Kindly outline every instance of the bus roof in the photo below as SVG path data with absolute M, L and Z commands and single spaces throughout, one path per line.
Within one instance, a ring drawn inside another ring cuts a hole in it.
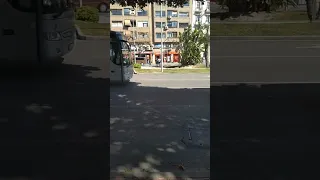
M 110 38 L 112 39 L 123 40 L 122 34 L 119 32 L 114 31 L 110 31 Z

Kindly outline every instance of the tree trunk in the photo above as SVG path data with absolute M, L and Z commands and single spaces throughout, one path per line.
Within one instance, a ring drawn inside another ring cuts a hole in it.
M 307 10 L 308 17 L 310 21 L 311 22 L 316 19 L 317 9 L 317 0 L 306 0 Z

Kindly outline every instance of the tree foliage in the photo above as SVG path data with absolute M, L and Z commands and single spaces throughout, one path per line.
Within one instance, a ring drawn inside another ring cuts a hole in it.
M 134 7 L 138 6 L 142 8 L 143 7 L 150 3 L 164 4 L 170 7 L 181 7 L 189 0 L 165 0 L 167 1 L 161 0 L 111 0 L 110 4 L 114 4 L 116 3 L 121 5 L 122 6 L 130 6 Z M 201 1 L 205 1 L 203 0 L 198 0 Z
M 180 52 L 181 58 L 181 65 L 184 66 L 191 65 L 195 65 L 201 63 L 203 59 L 201 55 L 205 52 L 205 48 L 208 48 L 209 43 L 208 38 L 207 32 L 205 32 L 205 26 L 201 25 L 199 25 L 193 30 L 191 26 L 185 29 L 184 33 L 179 33 L 179 45 L 177 49 L 176 50 Z
M 295 7 L 297 5 L 295 1 L 296 0 L 217 0 L 218 4 L 223 6 L 227 6 L 230 12 L 246 13 L 251 12 L 266 11 L 275 10 L 279 8 L 280 7 L 287 7 L 290 5 Z

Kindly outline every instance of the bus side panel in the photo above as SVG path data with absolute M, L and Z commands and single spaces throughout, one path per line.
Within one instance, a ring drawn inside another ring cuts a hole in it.
M 110 81 L 114 81 L 121 82 L 122 80 L 121 70 L 121 66 L 113 64 L 110 60 Z
M 130 80 L 133 76 L 134 72 L 133 69 L 133 65 L 129 65 L 131 66 L 127 66 L 123 68 L 124 72 L 124 80 L 126 81 L 130 81 Z

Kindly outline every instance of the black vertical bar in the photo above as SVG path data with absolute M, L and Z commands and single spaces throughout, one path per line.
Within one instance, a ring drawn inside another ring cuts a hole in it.
M 41 65 L 43 58 L 43 42 L 44 38 L 43 31 L 43 20 L 42 16 L 43 8 L 43 0 L 33 0 L 35 1 L 36 13 L 36 26 L 37 48 L 38 61 Z

